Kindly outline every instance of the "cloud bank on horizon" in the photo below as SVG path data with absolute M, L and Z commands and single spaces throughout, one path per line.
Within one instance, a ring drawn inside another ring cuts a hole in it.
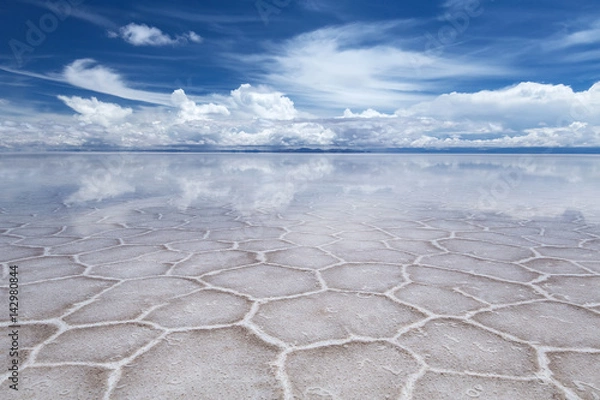
M 368 149 L 381 148 L 532 147 L 600 147 L 600 50 L 600 14 L 588 0 L 566 9 L 562 2 L 550 0 L 543 9 L 534 2 L 520 2 L 520 11 L 511 11 L 510 5 L 480 0 L 451 0 L 420 7 L 418 3 L 380 8 L 359 2 L 292 2 L 276 9 L 257 9 L 249 2 L 215 6 L 180 4 L 125 8 L 112 0 L 100 7 L 73 0 L 57 0 L 48 3 L 20 2 L 13 4 L 15 17 L 0 30 L 9 39 L 0 60 L 0 150 L 79 148 L 166 148 L 174 146 L 204 146 L 212 148 L 259 146 L 268 148 L 301 147 Z M 523 27 L 524 22 L 545 27 L 533 33 Z

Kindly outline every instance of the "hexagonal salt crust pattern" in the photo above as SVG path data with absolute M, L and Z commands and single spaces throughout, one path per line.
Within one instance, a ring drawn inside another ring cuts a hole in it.
M 600 237 L 597 227 L 576 222 L 520 221 L 496 216 L 494 220 L 461 216 L 407 215 L 402 209 L 378 209 L 376 205 L 342 203 L 261 217 L 260 225 L 227 209 L 148 207 L 133 201 L 115 211 L 107 208 L 56 211 L 51 220 L 29 215 L 0 214 L 0 259 L 5 277 L 11 264 L 20 265 L 22 398 L 99 399 L 473 399 L 600 399 Z M 0 315 L 3 328 L 9 326 L 6 313 Z M 3 298 L 7 297 L 7 285 L 0 288 Z

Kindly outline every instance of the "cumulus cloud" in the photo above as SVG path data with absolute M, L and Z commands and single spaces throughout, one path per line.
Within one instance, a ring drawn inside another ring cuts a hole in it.
M 272 146 L 277 148 L 292 147 L 315 146 L 321 147 L 322 146 L 334 145 L 337 134 L 330 128 L 319 122 L 266 121 L 255 120 L 243 123 L 239 123 L 234 127 L 227 129 L 220 128 L 221 134 L 219 137 L 219 144 L 225 146 Z
M 213 96 L 219 99 L 219 103 L 198 103 L 187 95 L 183 89 L 174 90 L 170 97 L 170 106 L 177 109 L 176 114 L 168 107 L 138 107 L 135 112 L 130 108 L 123 108 L 116 104 L 103 102 L 94 97 L 87 99 L 78 97 L 57 96 L 60 100 L 77 112 L 76 118 L 87 126 L 79 126 L 84 144 L 88 139 L 93 142 L 128 147 L 146 147 L 183 144 L 214 146 L 302 146 L 307 143 L 314 145 L 331 145 L 336 135 L 332 130 L 318 123 L 308 122 L 293 122 L 292 118 L 297 114 L 290 99 L 266 87 L 255 88 L 248 84 L 243 84 L 237 89 L 231 91 L 229 96 Z M 54 123 L 52 127 L 64 132 L 64 127 Z M 18 129 L 16 124 L 8 125 L 5 130 Z M 41 130 L 48 129 L 46 124 L 38 126 Z M 55 145 L 57 140 L 49 140 Z M 58 136 L 67 139 L 62 133 Z
M 184 91 L 180 89 L 168 94 L 145 91 L 132 88 L 119 73 L 112 69 L 96 63 L 94 59 L 78 59 L 65 67 L 62 74 L 62 79 L 73 86 L 126 99 L 161 105 L 172 106 L 179 108 L 179 118 L 181 122 L 206 119 L 209 114 L 231 115 L 232 112 L 234 117 L 239 119 L 252 118 L 260 118 L 278 120 L 290 120 L 298 117 L 299 113 L 295 108 L 293 101 L 282 93 L 263 85 L 255 86 L 244 84 L 233 90 L 226 96 L 216 94 L 199 98 L 204 104 L 197 104 L 196 100 L 188 97 Z
M 91 97 L 91 99 L 86 99 L 76 96 L 70 97 L 62 96 L 58 96 L 58 98 L 75 111 L 79 113 L 78 117 L 82 122 L 89 123 L 96 123 L 103 126 L 108 127 L 123 120 L 126 117 L 132 114 L 132 108 L 123 108 L 116 104 L 98 101 L 96 97 Z
M 149 26 L 145 24 L 131 23 L 120 28 L 118 32 L 108 31 L 109 37 L 120 37 L 129 44 L 136 46 L 159 46 L 183 44 L 187 42 L 201 43 L 203 41 L 202 37 L 192 31 L 184 34 L 173 37 L 163 32 L 158 28 Z
M 243 84 L 237 89 L 231 91 L 231 99 L 240 111 L 248 113 L 253 116 L 260 118 L 283 120 L 289 120 L 297 117 L 298 113 L 294 106 L 293 101 L 279 92 L 271 90 L 264 86 L 254 87 L 249 84 Z
M 370 108 L 360 113 L 353 113 L 350 109 L 346 108 L 341 118 L 393 118 L 398 116 L 393 114 L 392 115 L 379 112 L 375 110 Z
M 406 109 L 399 109 L 396 114 L 409 117 L 429 117 L 455 121 L 466 120 L 482 122 L 489 124 L 499 124 L 509 131 L 513 131 L 544 126 L 560 126 L 569 125 L 576 120 L 600 125 L 600 114 L 594 111 L 600 107 L 600 83 L 596 83 L 588 90 L 577 92 L 573 91 L 569 86 L 561 85 L 542 84 L 533 82 L 524 82 L 513 86 L 497 90 L 486 90 L 474 93 L 453 93 L 441 95 L 433 100 L 420 103 Z
M 230 113 L 226 106 L 220 105 L 216 105 L 212 103 L 208 104 L 198 105 L 192 100 L 188 98 L 183 89 L 176 89 L 171 95 L 171 100 L 172 104 L 180 109 L 178 115 L 178 122 L 183 123 L 188 121 L 201 120 L 207 120 L 209 114 L 216 114 L 229 115 Z
M 208 149 L 253 146 L 264 148 L 346 148 L 353 149 L 486 147 L 600 147 L 600 115 L 596 112 L 600 107 L 600 82 L 586 90 L 576 91 L 567 86 L 524 82 L 507 88 L 469 93 L 448 93 L 397 111 L 394 115 L 382 113 L 371 108 L 356 113 L 347 108 L 342 117 L 316 118 L 300 118 L 292 100 L 278 91 L 269 87 L 244 84 L 224 95 L 192 97 L 179 88 L 170 94 L 168 106 L 137 106 L 135 110 L 92 98 L 59 96 L 60 100 L 77 112 L 77 123 L 70 117 L 27 110 L 19 114 L 6 114 L 0 118 L 0 147 L 10 148 L 78 146 L 83 148 L 100 144 L 134 149 L 191 146 L 203 146 Z

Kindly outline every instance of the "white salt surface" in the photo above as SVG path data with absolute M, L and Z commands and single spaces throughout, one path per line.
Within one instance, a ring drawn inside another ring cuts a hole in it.
M 8 373 L 1 374 L 1 399 L 403 399 L 435 400 L 440 399 L 600 399 L 600 187 L 597 183 L 600 157 L 371 156 L 177 155 L 115 155 L 1 156 L 0 230 L 1 298 L 8 299 L 9 265 L 19 265 L 19 393 L 9 389 Z M 2 365 L 10 365 L 7 311 L 0 314 Z

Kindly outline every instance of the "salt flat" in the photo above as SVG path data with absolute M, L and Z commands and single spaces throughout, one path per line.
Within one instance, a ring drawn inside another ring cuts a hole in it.
M 600 399 L 600 194 L 598 157 L 468 156 L 391 156 L 135 154 L 1 156 L 0 262 L 4 271 L 0 289 L 7 310 L 9 265 L 19 265 L 20 374 L 19 393 L 9 390 L 8 373 L 3 373 L 0 398 L 37 399 L 475 399 Z M 1 331 L 9 333 L 8 311 L 0 314 Z M 9 349 L 8 335 L 3 333 L 0 348 Z M 11 365 L 7 349 L 0 359 Z

